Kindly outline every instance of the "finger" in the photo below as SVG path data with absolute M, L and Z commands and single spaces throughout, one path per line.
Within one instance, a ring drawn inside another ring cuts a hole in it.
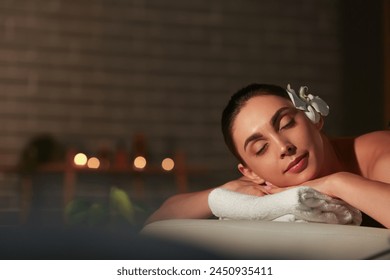
M 269 188 L 265 191 L 269 194 L 273 194 L 278 193 L 283 191 L 285 189 L 279 188 Z
M 267 191 L 269 194 L 273 194 L 288 190 L 288 189 L 295 188 L 293 187 L 283 187 L 269 186 L 265 186 L 266 189 L 267 187 Z

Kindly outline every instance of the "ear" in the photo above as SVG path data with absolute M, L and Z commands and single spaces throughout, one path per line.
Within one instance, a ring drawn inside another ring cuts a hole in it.
M 264 184 L 265 182 L 265 180 L 261 178 L 249 168 L 240 163 L 239 165 L 238 163 L 238 170 L 246 177 L 252 181 L 257 184 Z
M 322 129 L 324 125 L 324 117 L 320 116 L 320 120 L 315 124 L 315 126 L 319 131 L 322 130 Z

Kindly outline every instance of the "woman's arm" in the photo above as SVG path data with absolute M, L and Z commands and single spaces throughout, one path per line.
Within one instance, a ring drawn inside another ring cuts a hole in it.
M 174 195 L 166 200 L 159 209 L 158 209 L 147 219 L 146 223 L 150 223 L 155 221 L 169 219 L 196 219 L 208 218 L 213 216 L 208 204 L 208 198 L 209 194 L 214 188 L 209 189 L 197 192 Z M 260 196 L 264 195 L 266 191 L 263 186 L 258 185 L 244 177 L 228 182 L 220 187 L 243 193 Z
M 340 172 L 322 178 L 307 182 L 305 184 L 333 197 L 337 197 L 345 201 L 351 205 L 359 209 L 386 227 L 390 229 L 390 183 L 371 180 L 355 174 L 344 172 Z
M 209 189 L 202 191 L 175 195 L 169 198 L 147 219 L 146 224 L 159 220 L 189 218 L 208 218 L 212 216 L 211 210 L 208 205 L 208 194 L 214 189 Z
M 373 180 L 348 172 L 340 172 L 306 182 L 302 185 L 311 187 L 323 193 L 333 197 L 336 197 L 346 202 L 365 213 L 386 227 L 390 229 L 390 183 Z M 286 190 L 287 188 L 272 188 L 269 192 L 273 194 Z
M 390 228 L 390 137 L 390 131 L 379 131 L 364 135 L 358 138 L 355 143 L 355 148 L 361 170 L 363 177 L 346 173 L 342 173 L 336 176 L 336 183 L 331 192 L 336 196 L 344 200 L 367 214 L 388 228 Z

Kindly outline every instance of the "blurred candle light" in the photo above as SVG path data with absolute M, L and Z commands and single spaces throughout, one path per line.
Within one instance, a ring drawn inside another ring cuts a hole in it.
M 84 166 L 87 162 L 87 156 L 83 153 L 77 153 L 74 157 L 74 164 L 77 166 Z
M 174 160 L 170 158 L 165 158 L 162 162 L 161 167 L 162 165 L 162 167 L 165 171 L 169 171 L 173 170 L 173 169 L 175 165 Z
M 138 169 L 143 169 L 145 168 L 147 163 L 146 159 L 142 156 L 139 156 L 135 158 L 133 163 L 135 168 Z
M 95 157 L 92 157 L 88 159 L 87 166 L 92 169 L 98 169 L 100 167 L 100 163 L 99 159 Z

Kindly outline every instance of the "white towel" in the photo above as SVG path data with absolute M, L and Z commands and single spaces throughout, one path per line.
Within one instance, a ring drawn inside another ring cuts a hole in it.
M 301 187 L 292 188 L 282 192 L 270 195 L 266 195 L 262 197 L 244 194 L 221 188 L 217 188 L 210 193 L 208 199 L 209 206 L 213 214 L 222 219 L 266 220 L 273 221 L 306 222 L 314 222 L 336 224 L 343 224 L 360 225 L 362 220 L 361 212 L 343 201 L 323 194 L 310 187 L 301 186 Z

